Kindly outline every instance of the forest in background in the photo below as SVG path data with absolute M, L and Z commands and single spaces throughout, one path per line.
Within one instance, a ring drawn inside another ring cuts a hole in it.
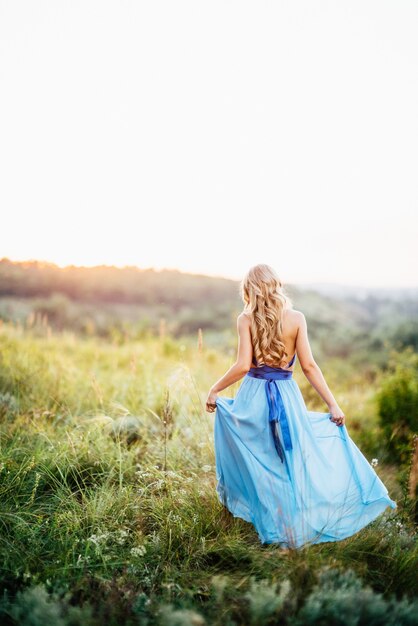
M 192 337 L 201 329 L 209 346 L 230 350 L 235 345 L 235 319 L 243 307 L 239 295 L 239 282 L 225 278 L 183 273 L 176 270 L 139 269 L 133 266 L 118 268 L 111 266 L 84 267 L 70 266 L 61 268 L 54 264 L 36 261 L 15 262 L 3 257 L 0 261 L 0 319 L 37 327 L 47 326 L 53 331 L 71 330 L 79 335 L 95 335 L 121 342 L 142 338 L 149 335 L 168 335 L 174 338 Z M 352 357 L 354 365 L 366 361 L 383 367 L 389 349 L 401 350 L 407 346 L 418 347 L 418 290 L 411 290 L 400 297 L 396 292 L 392 298 L 385 290 L 374 290 L 365 295 L 364 288 L 358 298 L 352 289 L 347 289 L 347 296 L 338 288 L 335 296 L 289 284 L 285 288 L 296 309 L 303 311 L 307 319 L 312 346 L 319 359 L 330 357 L 345 358 Z

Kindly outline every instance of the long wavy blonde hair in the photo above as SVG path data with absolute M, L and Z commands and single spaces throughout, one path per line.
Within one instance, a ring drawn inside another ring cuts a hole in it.
M 292 301 L 285 292 L 281 281 L 277 273 L 271 266 L 264 264 L 259 264 L 250 268 L 240 283 L 239 291 L 244 303 L 244 313 L 248 315 L 250 320 L 253 350 L 258 365 L 273 365 L 277 363 L 281 363 L 284 358 L 288 356 L 285 346 L 282 341 L 283 329 L 282 323 L 284 310 L 293 307 Z

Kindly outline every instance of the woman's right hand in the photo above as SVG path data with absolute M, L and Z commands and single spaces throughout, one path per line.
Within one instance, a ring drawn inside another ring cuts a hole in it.
M 218 393 L 213 391 L 212 387 L 208 394 L 208 396 L 206 402 L 206 411 L 212 413 L 216 410 L 216 400 L 218 396 Z
M 346 423 L 345 422 L 345 416 L 343 412 L 339 406 L 338 405 L 334 405 L 330 407 L 329 408 L 329 413 L 330 411 L 332 417 L 330 418 L 337 426 L 341 426 Z

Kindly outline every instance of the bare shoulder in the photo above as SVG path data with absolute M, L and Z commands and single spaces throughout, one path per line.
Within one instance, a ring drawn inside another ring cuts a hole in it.
M 244 312 L 242 312 L 238 315 L 237 320 L 237 325 L 241 327 L 245 327 L 250 326 L 250 319 L 248 315 Z
M 303 312 L 295 309 L 291 309 L 290 311 L 293 315 L 293 319 L 298 322 L 302 321 L 305 317 Z
M 291 308 L 286 310 L 286 323 L 293 327 L 298 328 L 303 321 L 304 319 L 304 315 L 301 311 Z

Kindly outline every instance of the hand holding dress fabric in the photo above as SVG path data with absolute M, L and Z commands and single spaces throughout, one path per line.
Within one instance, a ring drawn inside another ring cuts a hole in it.
M 218 398 L 218 394 L 217 393 L 210 390 L 206 401 L 206 411 L 211 413 L 215 411 L 216 409 L 216 399 Z

